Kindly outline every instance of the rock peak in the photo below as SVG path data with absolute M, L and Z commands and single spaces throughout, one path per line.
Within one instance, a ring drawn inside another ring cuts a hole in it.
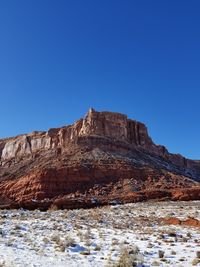
M 148 134 L 147 128 L 143 123 L 133 120 L 128 119 L 127 115 L 115 112 L 104 111 L 100 112 L 93 110 L 95 109 L 90 109 L 83 121 L 81 129 L 79 134 L 82 136 L 92 136 L 90 135 L 102 136 L 116 139 L 124 141 L 134 145 L 147 146 L 154 145 L 151 139 Z
M 95 109 L 91 107 L 90 107 L 87 114 L 89 114 L 95 112 Z

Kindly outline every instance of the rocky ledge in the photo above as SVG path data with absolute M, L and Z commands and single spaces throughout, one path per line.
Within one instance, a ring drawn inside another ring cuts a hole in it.
M 146 126 L 142 123 L 134 120 L 128 119 L 126 115 L 110 112 L 100 112 L 90 109 L 85 117 L 72 125 L 50 129 L 46 132 L 34 132 L 0 140 L 0 208 L 16 208 L 21 207 L 31 209 L 39 208 L 45 210 L 49 208 L 69 208 L 90 207 L 112 203 L 123 203 L 141 201 L 152 199 L 191 200 L 200 199 L 200 162 L 187 159 L 178 154 L 171 154 L 164 146 L 156 145 L 149 136 Z

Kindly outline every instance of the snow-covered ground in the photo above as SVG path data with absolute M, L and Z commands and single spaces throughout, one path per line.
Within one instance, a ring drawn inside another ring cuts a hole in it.
M 197 260 L 197 252 L 200 251 L 200 229 L 194 227 L 163 225 L 157 218 L 170 216 L 185 219 L 189 217 L 200 219 L 200 201 L 194 201 L 192 202 L 154 202 L 130 204 L 85 210 L 84 209 L 76 210 L 51 211 L 43 212 L 37 210 L 33 211 L 17 210 L 4 210 L 0 211 L 0 266 L 12 267 L 23 266 L 62 267 L 93 266 L 97 267 L 106 266 L 116 266 L 122 252 L 127 251 L 134 256 L 138 266 L 174 266 L 179 267 L 200 266 L 200 261 Z

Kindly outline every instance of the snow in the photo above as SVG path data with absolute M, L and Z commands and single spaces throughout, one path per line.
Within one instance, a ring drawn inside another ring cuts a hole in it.
M 184 219 L 190 217 L 194 217 L 200 220 L 200 201 L 194 201 L 192 202 L 153 202 L 108 206 L 94 209 L 66 210 L 42 212 L 38 210 L 33 211 L 19 210 L 4 210 L 0 211 L 0 266 L 13 267 L 22 267 L 26 266 L 43 267 L 53 267 L 79 266 L 96 267 L 111 266 L 118 260 L 123 248 L 133 248 L 138 245 L 141 262 L 138 266 L 170 266 L 185 267 L 193 266 L 192 262 L 196 257 L 196 252 L 200 250 L 200 229 L 193 227 L 167 225 L 163 225 L 159 222 L 158 218 L 169 216 Z M 158 256 L 158 250 L 164 251 L 164 255 L 163 259 Z M 200 266 L 200 262 L 195 265 Z

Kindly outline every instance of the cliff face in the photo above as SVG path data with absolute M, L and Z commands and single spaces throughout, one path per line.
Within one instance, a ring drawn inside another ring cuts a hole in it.
M 85 118 L 78 121 L 72 125 L 43 132 L 38 132 L 0 140 L 0 194 L 5 201 L 4 205 L 14 205 L 30 207 L 35 207 L 39 206 L 48 207 L 61 198 L 62 207 L 72 207 L 76 198 L 81 198 L 81 205 L 90 206 L 92 198 L 97 198 L 96 202 L 107 203 L 115 199 L 122 201 L 127 194 L 131 194 L 130 201 L 148 199 L 146 190 L 162 191 L 161 196 L 173 198 L 170 190 L 180 190 L 186 188 L 198 190 L 200 175 L 200 162 L 186 159 L 180 155 L 170 154 L 164 146 L 155 145 L 149 136 L 146 126 L 142 123 L 128 119 L 126 115 L 109 112 L 100 112 L 90 109 Z M 156 192 L 152 195 L 158 196 Z
M 51 149 L 56 147 L 61 148 L 65 147 L 71 142 L 75 141 L 78 137 L 91 136 L 96 136 L 120 140 L 128 143 L 132 145 L 141 146 L 145 148 L 151 147 L 151 145 L 153 149 L 154 144 L 148 135 L 146 126 L 139 122 L 128 119 L 126 115 L 121 114 L 117 113 L 105 112 L 97 112 L 92 109 L 90 109 L 88 113 L 84 119 L 79 121 L 72 126 L 66 127 L 59 129 L 51 129 L 47 132 L 34 132 L 28 135 L 22 135 L 7 141 L 2 141 L 0 147 L 1 159 L 2 161 L 10 159 L 16 157 L 20 157 L 25 155 L 29 155 L 33 154 L 38 151 Z
M 158 154 L 162 154 L 162 148 L 154 144 L 148 134 L 146 126 L 142 123 L 128 119 L 127 116 L 122 114 L 109 112 L 97 112 L 92 109 L 91 108 L 85 118 L 70 126 L 57 129 L 51 129 L 47 132 L 34 132 L 30 134 L 18 136 L 7 140 L 0 140 L 0 149 L 1 161 L 8 160 L 17 157 L 29 156 L 39 151 L 57 148 L 65 148 L 71 143 L 75 142 L 80 137 L 99 137 L 122 141 L 127 144 L 141 147 L 145 149 L 149 149 Z

